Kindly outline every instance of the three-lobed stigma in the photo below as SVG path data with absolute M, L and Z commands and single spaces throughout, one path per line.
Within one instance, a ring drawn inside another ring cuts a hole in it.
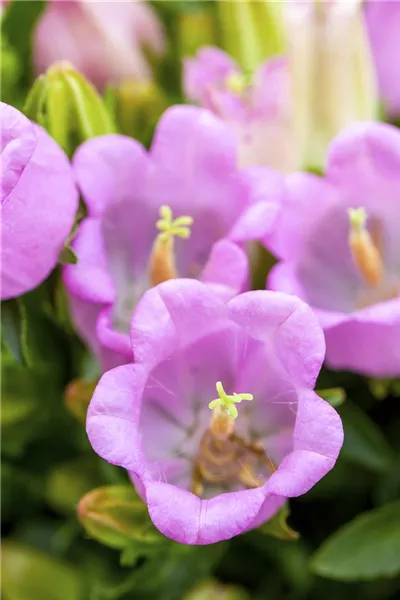
M 157 285 L 163 282 L 177 277 L 177 272 L 175 263 L 174 246 L 174 240 L 176 237 L 184 239 L 189 239 L 191 232 L 191 226 L 193 223 L 193 218 L 189 216 L 182 216 L 175 219 L 173 217 L 172 209 L 166 205 L 162 205 L 159 211 L 159 219 L 156 223 L 156 227 L 160 233 L 157 236 L 154 242 L 149 264 L 149 280 L 153 286 Z
M 187 240 L 190 236 L 191 232 L 190 228 L 193 223 L 193 218 L 189 216 L 183 216 L 173 219 L 172 209 L 167 204 L 160 207 L 159 214 L 160 218 L 156 223 L 156 228 L 161 232 L 158 236 L 161 242 L 166 242 L 170 240 L 174 237 L 179 237 Z
M 232 419 L 236 419 L 238 416 L 238 411 L 235 404 L 240 403 L 242 400 L 249 401 L 253 400 L 253 395 L 246 393 L 234 393 L 231 395 L 227 394 L 224 389 L 222 384 L 219 380 L 216 384 L 216 389 L 218 393 L 219 397 L 211 401 L 208 405 L 210 409 L 218 409 L 218 410 L 228 414 Z

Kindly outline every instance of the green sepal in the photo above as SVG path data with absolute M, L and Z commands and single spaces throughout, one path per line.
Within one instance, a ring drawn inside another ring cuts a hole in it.
M 274 537 L 281 540 L 294 541 L 300 537 L 299 533 L 295 531 L 288 525 L 287 520 L 290 514 L 289 505 L 286 503 L 271 519 L 257 529 L 262 533 Z

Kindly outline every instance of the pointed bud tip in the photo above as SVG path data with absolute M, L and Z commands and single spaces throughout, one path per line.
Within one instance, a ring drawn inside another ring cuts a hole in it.
M 65 72 L 72 71 L 76 70 L 73 65 L 72 63 L 67 60 L 63 60 L 53 63 L 47 70 L 47 75 L 52 76 Z

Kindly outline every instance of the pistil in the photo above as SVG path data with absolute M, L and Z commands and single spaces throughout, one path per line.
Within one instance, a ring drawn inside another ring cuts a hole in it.
M 247 441 L 234 432 L 234 423 L 238 416 L 238 411 L 235 405 L 244 400 L 250 401 L 254 399 L 252 394 L 243 393 L 230 395 L 225 392 L 221 382 L 217 382 L 216 386 L 219 397 L 209 403 L 209 408 L 213 411 L 210 426 L 204 434 L 200 442 L 199 451 L 193 474 L 192 485 L 192 492 L 199 496 L 203 495 L 206 486 L 221 486 L 228 489 L 232 486 L 236 487 L 253 488 L 261 486 L 265 483 L 266 477 L 275 470 L 275 466 L 267 456 L 262 445 Z
M 150 259 L 149 270 L 149 277 L 150 281 L 153 286 L 157 285 L 163 282 L 177 277 L 177 273 L 174 250 L 174 237 L 185 239 L 190 238 L 190 227 L 193 223 L 192 217 L 188 216 L 181 216 L 174 220 L 170 206 L 162 205 L 159 212 L 160 218 L 156 223 L 156 227 L 160 232 L 157 236 L 154 243 Z
M 367 214 L 364 208 L 348 209 L 350 225 L 349 240 L 349 245 L 354 263 L 360 273 L 368 284 L 372 286 L 377 286 L 381 283 L 383 276 L 383 264 L 380 249 L 366 227 L 367 218 Z
M 216 438 L 222 439 L 226 438 L 233 433 L 235 420 L 238 416 L 238 411 L 235 405 L 243 400 L 249 401 L 253 400 L 253 395 L 245 393 L 227 395 L 220 381 L 217 381 L 216 386 L 219 397 L 213 400 L 209 403 L 209 408 L 213 410 L 210 430 Z

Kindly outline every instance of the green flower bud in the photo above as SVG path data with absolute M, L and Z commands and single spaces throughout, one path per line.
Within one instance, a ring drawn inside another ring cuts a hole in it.
M 289 63 L 291 73 L 295 132 L 297 139 L 297 151 L 299 160 L 305 167 L 320 170 L 324 165 L 327 146 L 335 135 L 355 121 L 370 120 L 377 117 L 377 92 L 373 66 L 365 31 L 362 2 L 358 0 L 323 2 L 318 0 L 307 2 L 284 2 L 288 45 Z
M 39 77 L 35 82 L 28 96 L 24 110 L 25 114 L 46 128 L 52 136 L 70 156 L 79 143 L 92 137 L 115 132 L 116 128 L 108 109 L 92 84 L 88 81 L 66 61 L 62 61 L 51 66 L 45 75 Z
M 64 394 L 64 399 L 66 406 L 69 411 L 77 420 L 83 424 L 86 422 L 86 415 L 89 404 L 97 384 L 95 381 L 88 381 L 81 379 L 77 379 L 70 382 L 67 387 Z
M 255 1 L 251 0 L 232 1 L 218 0 L 217 4 L 223 48 L 236 59 L 244 71 L 252 72 L 264 61 L 270 57 L 281 53 L 284 49 L 284 26 L 282 18 L 282 2 L 277 2 L 266 0 Z
M 184 600 L 248 600 L 249 597 L 246 591 L 236 586 L 222 584 L 216 581 L 210 580 L 202 583 L 191 590 L 184 598 Z
M 179 55 L 183 58 L 187 56 L 194 55 L 200 47 L 207 45 L 216 45 L 216 28 L 213 16 L 208 8 L 208 3 L 203 2 L 200 10 L 193 12 L 188 12 L 182 13 L 177 16 L 178 24 L 178 37 Z
M 152 523 L 148 514 L 146 506 L 138 496 L 133 486 L 128 485 L 124 486 L 106 486 L 95 489 L 85 495 L 78 504 L 78 518 L 89 536 L 106 545 L 117 549 L 124 550 L 137 544 L 152 545 L 165 539 L 156 529 Z

